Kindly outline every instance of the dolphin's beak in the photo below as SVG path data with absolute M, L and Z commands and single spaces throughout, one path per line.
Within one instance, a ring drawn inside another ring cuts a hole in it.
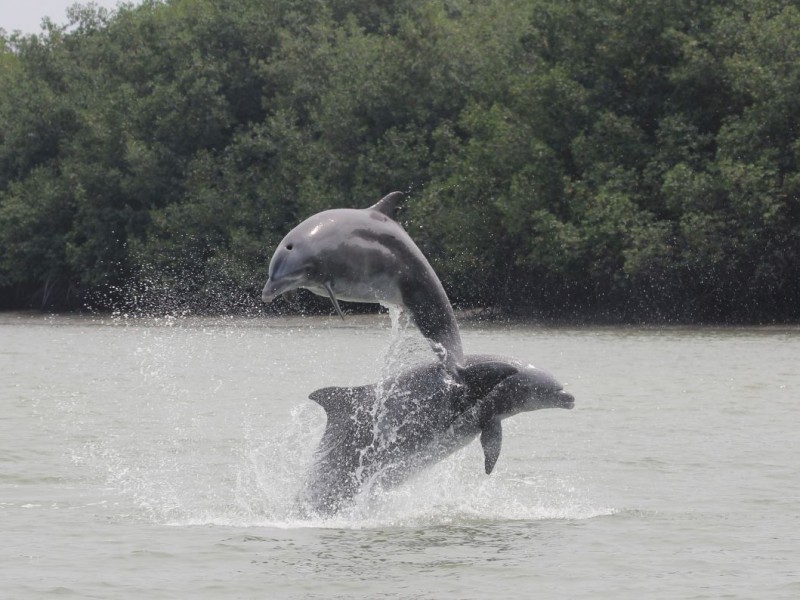
M 274 299 L 285 291 L 287 291 L 290 286 L 283 282 L 276 282 L 269 277 L 262 291 L 261 297 L 263 302 L 267 304 L 271 303 Z
M 557 407 L 568 409 L 572 409 L 574 406 L 575 400 L 573 395 L 563 390 L 559 390 L 555 395 L 557 400 Z

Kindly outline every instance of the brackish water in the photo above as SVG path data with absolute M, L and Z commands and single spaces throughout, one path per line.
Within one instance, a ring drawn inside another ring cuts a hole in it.
M 548 328 L 464 325 L 465 352 L 513 355 L 553 372 L 576 397 L 576 409 L 529 412 L 504 421 L 503 450 L 494 473 L 487 478 L 477 442 L 402 486 L 330 520 L 303 521 L 293 512 L 294 497 L 324 426 L 324 411 L 306 398 L 311 391 L 327 385 L 358 385 L 379 380 L 393 336 L 387 318 L 241 319 L 151 319 L 52 317 L 0 314 L 0 598 L 638 598 L 800 598 L 800 329 L 727 329 Z

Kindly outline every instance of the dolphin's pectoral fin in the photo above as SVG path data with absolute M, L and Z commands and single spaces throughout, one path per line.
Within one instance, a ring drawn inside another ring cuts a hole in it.
M 387 195 L 375 204 L 369 208 L 375 210 L 394 220 L 396 220 L 399 204 L 403 199 L 404 193 L 396 191 Z
M 495 418 L 488 421 L 483 425 L 480 437 L 480 441 L 484 452 L 485 464 L 485 471 L 487 475 L 492 472 L 500 454 L 502 443 L 502 428 L 500 418 Z
M 323 285 L 328 293 L 331 300 L 336 311 L 343 321 L 345 319 L 337 300 L 334 294 L 330 283 L 326 281 Z

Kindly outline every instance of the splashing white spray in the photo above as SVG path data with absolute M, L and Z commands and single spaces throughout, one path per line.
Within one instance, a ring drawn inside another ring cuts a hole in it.
M 167 323 L 134 324 L 119 328 L 121 343 L 136 362 L 127 390 L 114 389 L 113 401 L 102 391 L 79 419 L 82 439 L 92 430 L 91 441 L 74 450 L 77 461 L 104 472 L 107 485 L 130 502 L 133 517 L 164 523 L 288 527 L 354 527 L 407 526 L 512 519 L 584 518 L 608 512 L 594 509 L 571 478 L 550 473 L 534 474 L 524 460 L 517 472 L 501 465 L 491 477 L 483 475 L 479 445 L 473 444 L 393 490 L 381 491 L 367 484 L 351 506 L 332 519 L 302 519 L 294 506 L 326 422 L 320 407 L 303 398 L 313 389 L 302 383 L 306 364 L 320 362 L 317 347 L 333 344 L 335 334 L 327 330 L 325 345 L 316 344 L 317 328 L 270 328 L 233 320 L 213 321 L 176 318 Z M 391 386 L 392 374 L 430 358 L 430 348 L 398 311 L 391 311 L 392 338 L 379 366 L 381 386 Z M 360 332 L 343 330 L 345 348 L 359 341 Z M 269 376 L 252 376 L 263 371 L 265 360 L 272 364 Z M 379 424 L 383 405 L 376 401 L 374 418 Z M 356 366 L 351 368 L 351 377 L 365 377 Z M 335 371 L 320 374 L 324 386 Z M 342 362 L 329 368 L 342 369 Z

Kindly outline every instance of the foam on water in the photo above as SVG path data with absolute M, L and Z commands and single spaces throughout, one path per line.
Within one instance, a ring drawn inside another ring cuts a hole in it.
M 287 528 L 306 527 L 355 528 L 409 527 L 511 520 L 584 519 L 613 512 L 608 509 L 594 507 L 577 482 L 551 473 L 532 474 L 530 470 L 499 466 L 491 478 L 483 475 L 481 448 L 475 443 L 420 474 L 405 484 L 386 492 L 366 484 L 352 506 L 332 518 L 302 518 L 294 506 L 326 422 L 323 412 L 298 389 L 283 414 L 267 411 L 257 394 L 247 397 L 248 384 L 231 365 L 218 364 L 216 349 L 219 344 L 244 345 L 243 357 L 258 352 L 252 333 L 238 328 L 234 322 L 211 323 L 177 319 L 135 327 L 137 345 L 132 357 L 136 366 L 122 395 L 96 405 L 63 404 L 74 418 L 70 423 L 83 443 L 72 449 L 74 461 L 99 473 L 109 494 L 121 498 L 118 516 L 178 526 L 204 525 Z M 431 357 L 429 345 L 405 325 L 400 314 L 392 313 L 392 339 L 380 369 L 383 383 L 389 381 L 394 372 Z M 380 399 L 374 408 L 377 422 L 381 410 Z M 272 367 L 280 374 L 280 361 L 274 359 Z M 257 368 L 246 364 L 241 369 Z

